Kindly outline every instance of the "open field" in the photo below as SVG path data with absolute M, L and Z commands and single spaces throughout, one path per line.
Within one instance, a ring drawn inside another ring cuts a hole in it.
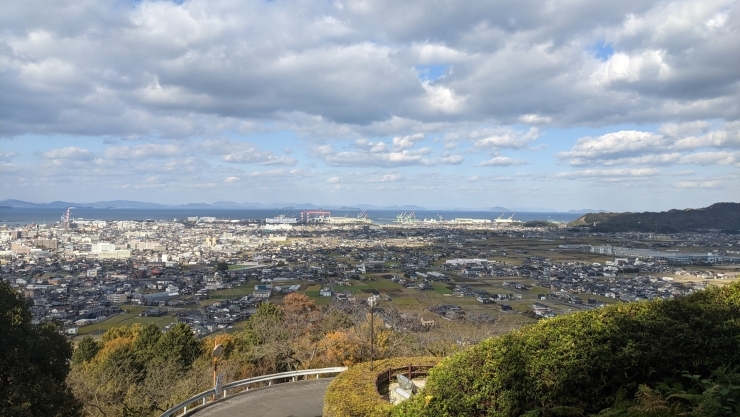
M 438 292 L 440 294 L 451 294 L 453 293 L 452 289 L 449 288 L 449 284 L 445 283 L 433 283 L 432 285 L 434 289 L 434 291 Z
M 135 309 L 142 309 L 134 313 L 125 313 L 114 315 L 103 321 L 78 328 L 78 336 L 84 336 L 89 335 L 98 336 L 113 327 L 128 326 L 138 323 L 143 325 L 151 323 L 155 323 L 161 328 L 173 322 L 176 322 L 176 318 L 169 315 L 158 317 L 141 317 L 137 314 L 145 308 L 137 307 Z
M 231 271 L 237 271 L 247 269 L 251 269 L 261 267 L 258 265 L 228 265 L 228 270 Z
M 253 285 L 246 285 L 242 286 L 229 289 L 225 289 L 213 291 L 209 293 L 209 299 L 219 300 L 236 298 L 240 298 L 253 293 L 254 289 Z
M 406 297 L 400 297 L 402 298 L 397 298 L 393 299 L 393 303 L 394 303 L 400 306 L 418 306 L 419 304 L 418 300 L 416 298 Z

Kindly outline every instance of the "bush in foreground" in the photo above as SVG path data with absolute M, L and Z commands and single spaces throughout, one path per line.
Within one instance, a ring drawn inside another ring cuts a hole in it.
M 596 310 L 558 317 L 491 339 L 446 359 L 430 371 L 425 390 L 413 399 L 393 409 L 393 416 L 522 416 L 590 415 L 613 405 L 621 398 L 633 398 L 642 384 L 653 387 L 668 381 L 678 381 L 686 374 L 708 377 L 721 366 L 740 366 L 740 282 L 721 288 L 711 288 L 677 300 L 630 303 L 610 306 Z
M 374 366 L 374 371 L 371 371 L 369 362 L 361 363 L 350 368 L 336 377 L 329 385 L 325 394 L 323 416 L 328 417 L 384 417 L 389 416 L 393 406 L 382 398 L 378 392 L 375 384 L 379 374 L 390 368 L 404 367 L 410 364 L 417 365 L 433 365 L 439 362 L 441 358 L 431 357 L 402 357 L 375 361 Z

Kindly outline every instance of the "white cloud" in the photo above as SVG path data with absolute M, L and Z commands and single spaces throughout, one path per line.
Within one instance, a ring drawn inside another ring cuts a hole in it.
M 69 147 L 52 149 L 42 153 L 42 158 L 50 160 L 60 160 L 83 161 L 88 161 L 94 159 L 94 154 L 89 150 L 73 146 Z
M 395 151 L 399 151 L 412 148 L 416 145 L 416 143 L 424 140 L 424 135 L 419 133 L 407 136 L 399 137 L 393 137 L 392 141 Z
M 681 123 L 667 123 L 662 125 L 659 130 L 660 132 L 669 137 L 676 139 L 680 139 L 701 134 L 707 131 L 711 126 L 708 122 L 701 120 L 702 121 L 697 121 Z
M 726 123 L 722 128 L 706 132 L 702 135 L 683 137 L 676 142 L 675 146 L 680 149 L 695 149 L 708 147 L 723 148 L 731 148 L 740 149 L 740 122 Z
M 570 151 L 557 153 L 558 158 L 567 159 L 572 166 L 586 166 L 594 164 L 602 164 L 607 166 L 620 165 L 665 165 L 675 163 L 694 163 L 705 164 L 704 160 L 722 164 L 730 164 L 735 162 L 728 162 L 726 155 L 719 153 L 702 153 L 689 155 L 684 152 L 703 148 L 740 149 L 740 123 L 736 122 L 725 123 L 713 129 L 705 120 L 679 124 L 666 124 L 660 127 L 660 133 L 640 131 L 620 131 L 596 137 L 586 137 L 578 139 Z
M 530 124 L 542 124 L 551 122 L 552 118 L 548 116 L 543 116 L 535 114 L 526 114 L 519 117 L 519 121 L 523 123 Z
M 384 142 L 370 142 L 363 139 L 356 141 L 351 145 L 359 151 L 337 151 L 330 145 L 321 145 L 313 148 L 313 155 L 322 159 L 327 165 L 335 167 L 360 167 L 364 166 L 393 167 L 421 165 L 429 166 L 438 165 L 457 165 L 463 162 L 464 158 L 460 155 L 455 154 L 451 155 L 445 154 L 439 157 L 429 158 L 434 152 L 429 146 L 417 149 L 409 149 L 422 140 L 422 136 L 418 135 L 399 137 L 393 139 L 393 151 L 389 150 Z
M 708 181 L 682 181 L 674 183 L 674 187 L 683 189 L 704 188 L 720 188 L 722 184 L 722 180 L 710 180 Z
M 371 183 L 380 182 L 382 183 L 387 182 L 395 182 L 403 180 L 403 176 L 399 173 L 388 173 L 390 174 L 385 174 L 379 177 L 368 178 L 370 179 L 366 180 Z
M 229 140 L 208 140 L 200 143 L 189 141 L 179 141 L 167 143 L 149 143 L 126 146 L 109 146 L 103 152 L 103 157 L 110 160 L 136 160 L 181 158 L 191 156 L 218 156 L 224 162 L 239 164 L 276 165 L 294 166 L 298 163 L 295 158 L 287 156 L 278 156 L 268 151 L 261 150 L 254 144 Z
M 326 157 L 325 161 L 328 165 L 333 166 L 384 166 L 388 167 L 392 166 L 415 165 L 421 164 L 424 154 L 417 152 L 403 151 L 401 152 L 370 153 L 358 152 L 340 152 Z
M 277 170 L 263 171 L 256 171 L 249 174 L 250 177 L 262 177 L 267 178 L 288 177 L 294 177 L 300 174 L 302 172 L 297 169 L 286 170 L 288 169 L 275 169 Z
M 431 160 L 427 159 L 421 161 L 426 165 L 459 165 L 464 161 L 464 157 L 462 155 L 454 154 L 432 159 Z
M 326 182 L 330 184 L 336 184 L 341 182 L 341 181 L 340 177 L 335 177 L 328 178 Z
M 701 152 L 697 153 L 689 154 L 681 158 L 680 163 L 685 164 L 692 164 L 705 166 L 714 165 L 734 165 L 740 167 L 740 152 L 736 152 L 732 153 L 728 152 Z
M 0 161 L 5 162 L 9 162 L 16 157 L 20 155 L 19 154 L 15 152 L 4 152 L 0 151 Z
M 723 12 L 715 15 L 711 18 L 706 21 L 705 20 L 705 24 L 709 30 L 718 30 L 724 27 L 728 20 L 728 12 Z
M 616 53 L 606 61 L 594 75 L 594 80 L 599 86 L 607 87 L 611 84 L 621 82 L 632 83 L 642 81 L 663 81 L 670 75 L 671 69 L 666 60 L 666 53 L 661 50 L 647 50 L 631 55 L 624 53 Z
M 274 165 L 280 165 L 293 166 L 297 164 L 297 160 L 295 158 L 286 156 L 279 157 L 266 152 L 246 151 L 241 151 L 239 152 L 232 152 L 220 158 L 225 162 L 243 164 Z
M 632 165 L 630 166 L 649 165 L 653 166 L 660 165 L 669 165 L 677 163 L 681 160 L 683 154 L 676 152 L 671 153 L 651 154 L 633 157 L 609 159 L 601 159 L 597 162 L 605 166 Z M 593 160 L 582 158 L 575 158 L 570 160 L 570 165 L 575 166 L 588 166 L 594 164 Z
M 635 131 L 617 131 L 619 132 L 609 133 L 595 138 L 591 137 L 585 137 L 577 140 L 571 151 L 560 153 L 560 157 L 579 159 L 583 158 L 591 159 L 607 157 L 623 157 L 633 155 L 648 150 L 659 151 L 664 149 L 668 142 L 664 136 L 649 132 Z
M 240 181 L 240 177 L 232 176 L 230 176 L 226 178 L 225 181 L 227 184 L 235 183 L 239 181 Z
M 626 168 L 622 169 L 591 169 L 567 172 L 560 172 L 553 175 L 553 177 L 558 178 L 574 179 L 581 178 L 598 179 L 621 178 L 640 178 L 653 177 L 659 175 L 661 171 L 654 168 Z
M 184 155 L 188 150 L 185 146 L 177 144 L 143 144 L 132 146 L 112 146 L 105 149 L 104 156 L 109 159 L 138 159 L 161 158 L 167 158 Z
M 527 161 L 513 158 L 504 156 L 495 156 L 490 159 L 482 162 L 478 166 L 486 166 L 501 167 L 516 166 L 526 165 L 530 163 Z
M 527 146 L 541 135 L 537 128 L 530 128 L 527 132 L 513 131 L 507 131 L 480 139 L 476 140 L 475 145 L 476 147 L 485 148 L 493 148 L 502 149 L 506 148 L 513 149 L 521 149 Z

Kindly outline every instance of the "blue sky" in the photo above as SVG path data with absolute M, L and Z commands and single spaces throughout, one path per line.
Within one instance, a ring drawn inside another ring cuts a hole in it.
M 706 206 L 714 202 L 740 200 L 740 68 L 738 27 L 740 8 L 734 1 L 626 1 L 595 6 L 591 1 L 553 2 L 549 8 L 536 1 L 451 3 L 447 2 L 333 1 L 268 2 L 211 0 L 112 2 L 88 0 L 72 2 L 5 2 L 0 11 L 0 199 L 93 201 L 123 199 L 168 203 L 232 201 L 245 202 L 308 202 L 316 204 L 416 204 L 431 208 L 492 207 L 639 211 Z

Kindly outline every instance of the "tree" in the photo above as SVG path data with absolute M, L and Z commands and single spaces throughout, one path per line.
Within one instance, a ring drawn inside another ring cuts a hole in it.
M 0 417 L 29 417 L 36 416 L 71 417 L 80 415 L 81 406 L 72 394 L 65 382 L 69 369 L 68 361 L 72 358 L 72 347 L 65 337 L 60 334 L 53 324 L 32 325 L 28 302 L 5 282 L 0 282 L 0 353 Z
M 218 262 L 216 265 L 216 271 L 223 272 L 224 272 L 228 271 L 229 267 L 227 263 L 225 262 Z
M 305 295 L 297 293 L 290 293 L 284 299 L 282 309 L 286 316 L 297 316 L 306 317 L 317 310 L 314 301 Z
M 72 356 L 72 364 L 76 365 L 88 362 L 94 358 L 101 349 L 101 345 L 90 336 L 85 336 L 79 343 Z
M 147 362 L 151 360 L 154 354 L 154 349 L 161 337 L 162 333 L 157 325 L 153 323 L 149 323 L 140 330 L 133 346 L 135 352 L 141 362 Z
M 321 330 L 323 334 L 326 334 L 352 327 L 355 324 L 351 317 L 346 313 L 340 310 L 332 309 L 327 312 L 322 319 L 321 324 Z
M 204 353 L 201 343 L 196 340 L 188 327 L 182 324 L 176 325 L 163 335 L 155 324 L 142 325 L 136 324 L 131 326 L 114 327 L 104 334 L 98 343 L 99 348 L 93 358 L 87 361 L 82 360 L 74 362 L 68 380 L 76 396 L 83 402 L 84 414 L 90 417 L 138 417 L 158 415 L 172 405 L 173 397 L 180 399 L 192 394 L 192 390 L 180 391 L 188 388 L 192 375 L 199 374 L 203 364 L 193 364 L 198 359 L 202 359 Z M 75 354 L 81 358 L 88 356 L 82 352 L 91 352 L 96 348 L 93 341 L 82 340 Z M 200 383 L 199 388 L 205 387 Z
M 195 338 L 191 329 L 185 323 L 178 323 L 161 336 L 157 341 L 154 347 L 154 352 L 157 360 L 176 363 L 184 373 L 190 369 L 194 361 L 202 352 L 202 346 Z

